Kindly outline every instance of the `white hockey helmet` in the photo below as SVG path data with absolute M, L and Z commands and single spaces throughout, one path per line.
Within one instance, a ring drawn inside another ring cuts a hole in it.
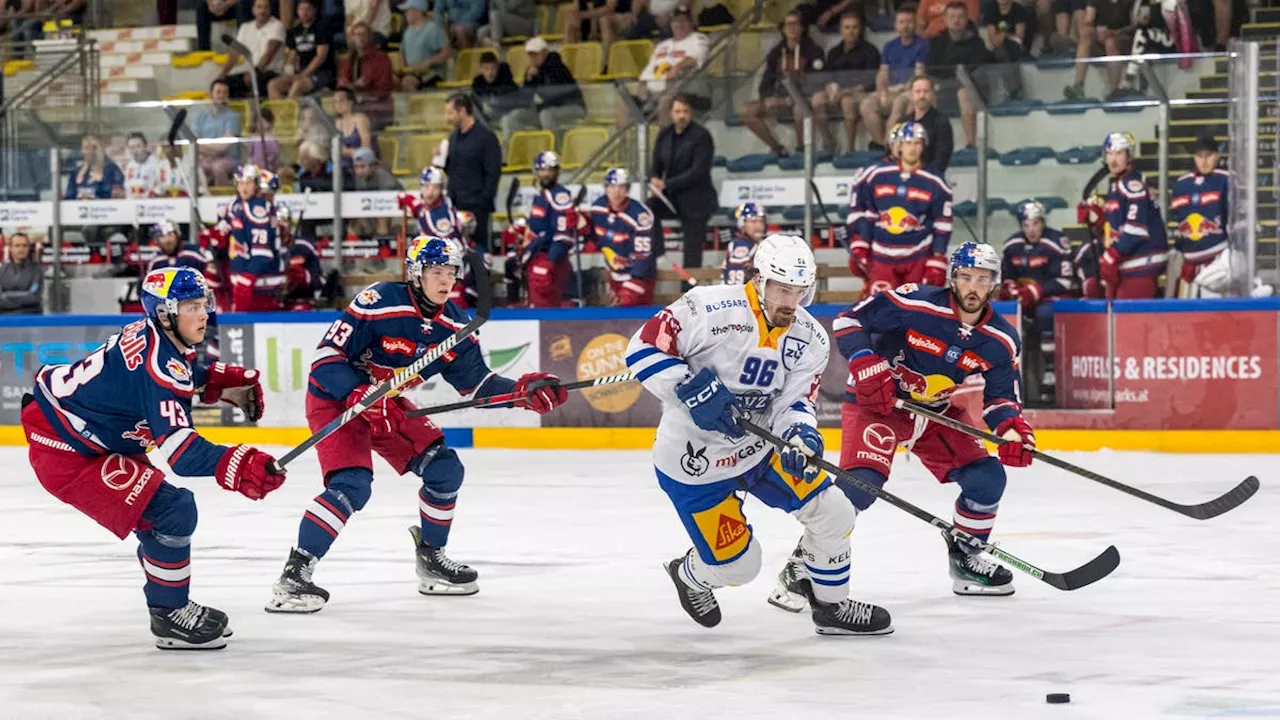
M 801 306 L 807 306 L 812 302 L 816 289 L 816 262 L 809 244 L 802 238 L 790 235 L 773 234 L 766 237 L 757 247 L 752 261 L 757 273 L 755 279 L 759 297 L 766 298 L 766 283 L 771 280 L 786 285 L 804 287 L 807 291 L 800 302 Z
M 953 278 L 958 270 L 962 268 L 971 268 L 991 271 L 994 275 L 993 285 L 999 285 L 1001 278 L 1001 256 L 991 245 L 967 241 L 951 255 L 950 261 L 949 276 Z

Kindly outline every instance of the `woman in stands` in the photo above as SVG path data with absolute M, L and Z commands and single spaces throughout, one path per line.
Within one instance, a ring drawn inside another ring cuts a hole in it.
M 351 91 L 339 88 L 334 95 L 335 124 L 340 133 L 344 163 L 350 165 L 355 151 L 361 148 L 369 148 L 376 152 L 370 119 L 365 113 L 357 111 Z

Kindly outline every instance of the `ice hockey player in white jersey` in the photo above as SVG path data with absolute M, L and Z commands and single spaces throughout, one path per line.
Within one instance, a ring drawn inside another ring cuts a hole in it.
M 803 541 L 810 581 L 808 587 L 816 630 L 820 634 L 867 635 L 892 633 L 889 613 L 883 608 L 849 599 L 850 537 L 857 511 L 825 473 L 805 464 L 809 454 L 822 455 L 824 442 L 816 427 L 815 400 L 831 346 L 825 331 L 803 307 L 812 300 L 816 280 L 813 253 L 801 238 L 772 234 L 761 243 L 754 258 L 755 274 L 745 285 L 696 287 L 654 316 L 632 337 L 627 353 L 627 365 L 638 380 L 664 403 L 653 452 L 658 483 L 670 498 L 694 545 L 686 554 L 665 564 L 685 611 L 699 624 L 713 628 L 722 618 L 713 590 L 752 581 L 761 569 L 761 549 L 742 511 L 744 492 L 793 516 L 805 526 Z M 765 440 L 745 432 L 736 421 L 740 417 L 765 426 L 791 444 L 779 453 Z

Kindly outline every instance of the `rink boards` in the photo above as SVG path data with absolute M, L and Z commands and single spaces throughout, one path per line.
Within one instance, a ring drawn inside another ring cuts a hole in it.
M 1056 377 L 1063 410 L 1029 411 L 1042 449 L 1089 450 L 1103 448 L 1176 452 L 1280 452 L 1280 299 L 1117 301 L 1109 311 L 1102 301 L 1062 301 L 1056 307 Z M 223 361 L 261 369 L 267 396 L 265 416 L 254 426 L 229 407 L 197 409 L 197 424 L 212 441 L 292 446 L 307 437 L 303 412 L 307 375 L 315 346 L 337 312 L 226 314 L 219 317 Z M 460 411 L 434 416 L 455 447 L 599 449 L 649 448 L 660 413 L 659 403 L 633 382 L 572 394 L 567 405 L 546 416 L 509 409 Z M 630 336 L 656 309 L 587 308 L 558 310 L 497 310 L 480 332 L 480 345 L 491 368 L 508 377 L 539 370 L 577 381 L 625 372 L 624 352 Z M 0 444 L 23 445 L 18 419 L 21 395 L 29 390 L 34 371 L 41 365 L 74 361 L 96 347 L 129 319 L 116 316 L 0 316 Z M 838 444 L 839 406 L 846 376 L 843 360 L 833 353 L 820 393 L 819 416 L 830 447 Z M 458 401 L 461 397 L 437 376 L 408 394 L 422 407 Z M 829 328 L 840 306 L 814 306 L 809 309 Z M 965 387 L 957 401 L 980 404 L 980 387 Z M 1018 316 L 1014 303 L 999 303 L 997 309 L 1012 321 Z

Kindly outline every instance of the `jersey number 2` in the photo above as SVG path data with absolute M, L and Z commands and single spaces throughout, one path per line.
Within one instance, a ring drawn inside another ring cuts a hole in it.
M 774 360 L 762 360 L 756 357 L 749 357 L 745 362 L 743 371 L 739 379 L 740 383 L 747 385 L 769 386 L 773 383 L 778 363 Z

